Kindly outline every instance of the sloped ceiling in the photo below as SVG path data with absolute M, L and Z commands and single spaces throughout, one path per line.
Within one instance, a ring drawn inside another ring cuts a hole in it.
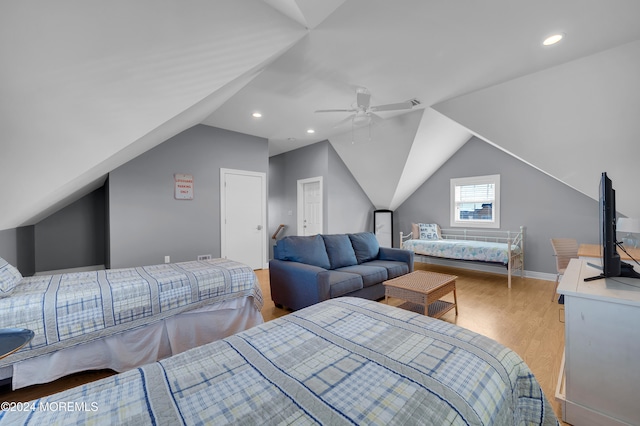
M 619 211 L 631 217 L 640 217 L 640 202 L 636 183 L 640 181 L 640 115 L 640 40 L 472 93 L 435 105 L 435 109 L 471 129 L 479 136 L 583 193 L 597 199 L 601 172 L 606 172 L 613 181 L 617 193 L 616 206 Z
M 75 0 L 0 2 L 0 172 L 0 230 L 33 223 L 101 184 L 109 171 L 194 124 L 201 123 L 267 138 L 271 156 L 328 138 L 377 208 L 396 208 L 474 133 L 595 199 L 599 173 L 607 169 L 621 195 L 635 182 L 639 107 L 639 75 L 640 3 L 635 0 L 543 0 L 535 2 L 490 1 L 382 0 L 149 0 L 127 1 Z M 351 107 L 357 86 L 369 88 L 373 105 L 418 99 L 422 104 L 408 112 L 381 113 L 384 122 L 372 128 L 365 141 L 350 142 L 361 130 L 334 126 L 346 116 L 339 113 L 316 114 L 317 109 Z M 623 214 L 640 216 L 640 199 L 619 196 L 619 208 Z M 542 48 L 541 39 L 558 30 L 567 34 L 561 44 Z M 250 117 L 256 109 L 264 114 L 259 121 Z
M 0 188 L 0 230 L 35 222 L 68 200 L 87 192 L 111 170 L 183 130 L 200 122 L 271 61 L 306 34 L 306 29 L 260 1 L 113 1 L 3 2 L 0 6 L 0 56 L 4 57 L 0 71 L 0 126 L 2 149 L 0 168 L 5 185 Z

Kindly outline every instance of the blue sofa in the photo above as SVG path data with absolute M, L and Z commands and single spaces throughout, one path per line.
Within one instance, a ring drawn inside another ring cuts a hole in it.
M 380 247 L 374 234 L 369 232 L 362 233 L 306 236 L 289 236 L 279 240 L 274 248 L 274 258 L 269 264 L 271 296 L 276 306 L 297 310 L 325 300 L 342 296 L 353 296 L 376 300 L 384 297 L 383 281 L 414 271 L 414 253 L 408 250 Z

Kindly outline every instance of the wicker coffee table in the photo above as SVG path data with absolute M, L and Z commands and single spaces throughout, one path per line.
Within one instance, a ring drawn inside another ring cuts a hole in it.
M 456 316 L 458 313 L 455 281 L 458 277 L 456 276 L 426 271 L 415 271 L 408 274 L 384 282 L 385 290 L 385 300 L 388 304 L 388 297 L 395 297 L 407 301 L 399 307 L 436 318 L 438 318 L 450 310 L 455 308 Z M 443 301 L 438 299 L 453 291 L 454 303 Z

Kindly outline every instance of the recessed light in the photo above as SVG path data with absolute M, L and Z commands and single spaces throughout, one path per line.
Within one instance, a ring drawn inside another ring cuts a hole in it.
M 308 129 L 307 132 L 308 134 L 312 134 L 316 132 L 315 131 L 314 129 Z
M 548 37 L 543 41 L 543 45 L 545 46 L 549 46 L 557 43 L 563 39 L 564 35 L 563 33 L 558 33 L 560 34 L 555 34 Z
M 261 118 L 262 116 L 263 115 L 259 112 L 254 112 L 253 114 L 252 112 L 252 117 L 257 118 Z

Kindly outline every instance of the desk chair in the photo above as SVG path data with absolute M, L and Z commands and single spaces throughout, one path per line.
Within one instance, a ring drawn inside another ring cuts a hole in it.
M 578 244 L 575 239 L 565 238 L 551 238 L 551 242 L 556 260 L 557 275 L 556 279 L 554 292 L 552 297 L 552 301 L 555 297 L 559 283 L 560 276 L 564 274 L 571 259 L 578 258 Z

